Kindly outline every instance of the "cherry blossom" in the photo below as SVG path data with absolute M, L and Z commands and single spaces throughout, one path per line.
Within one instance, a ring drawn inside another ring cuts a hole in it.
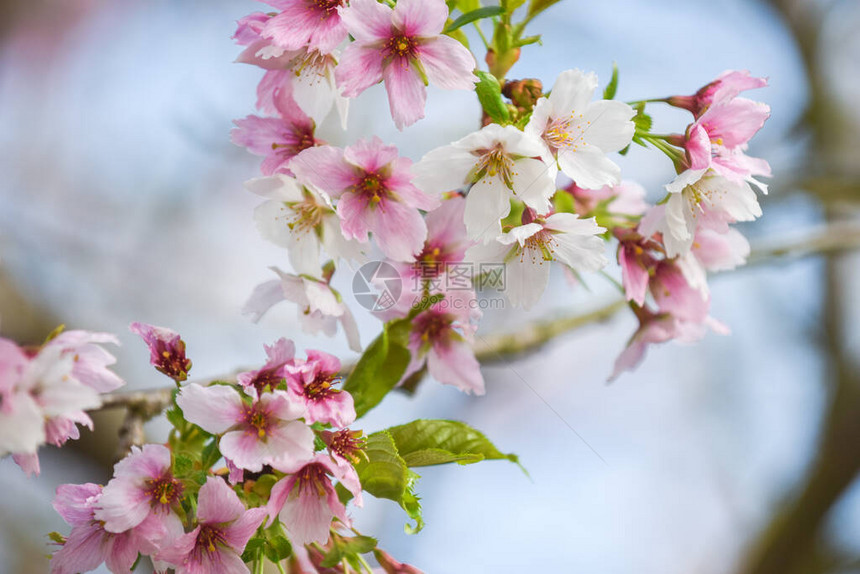
M 338 201 L 337 210 L 344 236 L 364 243 L 368 241 L 368 234 L 372 231 L 378 245 L 386 256 L 397 261 L 408 261 L 421 250 L 427 233 L 426 225 L 418 210 L 432 210 L 439 204 L 437 199 L 427 195 L 412 184 L 411 160 L 399 156 L 396 147 L 383 144 L 377 136 L 369 140 L 361 140 L 343 149 L 330 146 L 321 146 L 305 150 L 290 163 L 290 167 L 302 181 L 307 181 Z
M 196 574 L 209 573 L 230 574 L 249 574 L 249 570 L 240 557 L 249 540 L 266 517 L 266 510 L 262 508 L 247 509 L 234 491 L 220 478 L 208 477 L 205 484 L 200 488 L 197 509 L 197 525 L 192 531 L 178 537 L 172 546 L 161 551 L 158 555 L 159 560 L 165 561 L 173 567 L 176 574 Z
M 332 519 L 336 517 L 345 524 L 350 524 L 344 505 L 339 499 L 329 476 L 335 477 L 353 494 L 356 505 L 361 507 L 361 486 L 352 474 L 346 473 L 326 454 L 317 454 L 311 462 L 301 464 L 279 465 L 275 468 L 289 474 L 273 486 L 267 507 L 270 524 L 277 515 L 281 523 L 286 529 L 294 545 L 299 546 L 315 542 L 325 544 L 329 539 Z
M 104 529 L 109 532 L 120 533 L 136 527 L 148 519 L 156 521 L 154 528 L 161 529 L 161 538 L 171 539 L 183 532 L 182 523 L 176 512 L 182 498 L 183 484 L 173 476 L 171 468 L 171 451 L 163 445 L 147 444 L 141 448 L 133 446 L 130 454 L 114 466 L 114 476 L 105 487 L 95 511 L 95 518 L 104 523 Z
M 155 553 L 159 546 L 155 541 L 164 536 L 156 515 L 152 515 L 133 528 L 120 533 L 107 532 L 102 521 L 95 518 L 94 513 L 99 506 L 103 491 L 100 485 L 89 483 L 79 485 L 63 484 L 58 487 L 53 506 L 60 516 L 73 528 L 61 548 L 55 552 L 51 560 L 51 574 L 73 574 L 93 570 L 104 562 L 107 568 L 115 574 L 129 574 L 140 553 L 147 555 Z
M 174 379 L 177 383 L 186 380 L 192 365 L 191 360 L 186 357 L 185 352 L 186 345 L 178 333 L 170 329 L 133 321 L 130 325 L 130 331 L 142 337 L 150 350 L 150 362 L 160 372 Z
M 317 280 L 304 276 L 298 276 L 286 273 L 275 267 L 269 268 L 278 275 L 279 279 L 268 281 L 257 286 L 243 308 L 243 313 L 251 316 L 255 322 L 259 321 L 273 305 L 285 300 L 296 303 L 298 307 L 298 317 L 304 330 L 313 334 L 321 331 L 328 336 L 334 336 L 337 331 L 337 325 L 340 324 L 345 334 L 350 348 L 356 351 L 361 350 L 357 325 L 351 312 L 334 290 L 324 281 Z
M 672 105 L 689 110 L 696 117 L 701 116 L 713 103 L 726 101 L 735 98 L 740 92 L 764 87 L 768 85 L 767 79 L 752 77 L 748 71 L 741 71 L 729 70 L 724 72 L 715 80 L 702 88 L 692 96 L 676 96 L 670 97 L 666 101 Z
M 233 387 L 221 385 L 205 387 L 192 383 L 182 388 L 176 400 L 186 419 L 213 434 L 223 434 L 219 442 L 219 449 L 236 467 L 256 472 L 261 471 L 264 465 L 272 465 L 278 462 L 307 461 L 313 454 L 313 432 L 299 419 L 305 415 L 304 405 L 292 399 L 283 390 L 259 395 L 248 405 Z
M 245 183 L 246 189 L 267 199 L 255 209 L 254 216 L 260 234 L 266 239 L 277 245 L 287 248 L 292 266 L 298 273 L 318 276 L 322 274 L 321 259 L 322 249 L 336 261 L 340 259 L 359 261 L 364 259 L 359 242 L 345 238 L 341 231 L 340 220 L 328 201 L 311 187 L 301 185 L 294 178 L 281 174 L 275 176 L 252 179 Z
M 469 237 L 486 243 L 495 239 L 502 231 L 500 220 L 510 213 L 510 201 L 514 196 L 539 213 L 546 213 L 551 205 L 549 199 L 556 191 L 555 182 L 557 171 L 554 160 L 548 163 L 536 158 L 544 152 L 544 146 L 537 136 L 524 133 L 515 127 L 491 124 L 451 144 L 428 152 L 413 168 L 416 186 L 433 195 L 469 186 L 465 209 L 465 222 Z
M 237 374 L 237 381 L 249 395 L 259 397 L 266 391 L 273 391 L 278 389 L 279 385 L 285 381 L 284 369 L 287 364 L 293 361 L 295 354 L 295 346 L 293 342 L 282 337 L 271 346 L 264 345 L 268 360 L 264 366 L 257 370 Z
M 598 83 L 597 75 L 573 69 L 561 73 L 548 97 L 539 99 L 524 131 L 543 140 L 544 144 L 543 158 L 548 164 L 557 160 L 560 169 L 580 187 L 592 189 L 620 183 L 620 168 L 604 154 L 621 150 L 630 144 L 634 131 L 634 125 L 631 119 L 636 113 L 628 104 L 610 100 L 590 101 Z
M 324 52 L 305 46 L 295 50 L 287 50 L 274 44 L 272 39 L 262 37 L 262 30 L 273 15 L 258 12 L 240 19 L 234 39 L 245 48 L 236 61 L 253 65 L 267 70 L 257 88 L 257 108 L 268 114 L 278 114 L 275 104 L 275 93 L 281 89 L 292 89 L 293 98 L 300 108 L 318 124 L 322 122 L 334 105 L 338 110 L 342 127 L 346 127 L 349 100 L 340 95 L 336 82 L 334 72 L 339 54 L 335 51 Z
M 287 166 L 291 159 L 304 150 L 319 144 L 315 136 L 315 123 L 298 105 L 293 98 L 291 84 L 285 84 L 276 90 L 273 99 L 273 104 L 277 111 L 279 117 L 261 117 L 253 115 L 233 121 L 236 126 L 231 132 L 231 138 L 234 144 L 245 147 L 252 153 L 265 158 L 261 165 L 261 170 L 264 175 L 279 173 L 291 174 Z
M 468 49 L 452 38 L 441 34 L 448 17 L 448 10 L 444 0 L 400 0 L 393 9 L 375 0 L 352 0 L 347 8 L 341 8 L 341 17 L 355 40 L 347 47 L 335 72 L 336 78 L 344 96 L 354 97 L 379 81 L 384 80 L 392 116 L 399 130 L 423 118 L 426 95 L 425 83 L 431 82 L 445 89 L 473 90 L 477 77 L 472 73 L 476 62 Z
M 274 44 L 286 50 L 295 50 L 307 46 L 325 53 L 330 52 L 347 38 L 347 29 L 342 20 L 339 8 L 344 4 L 343 0 L 266 0 L 264 2 L 282 11 L 267 20 L 261 31 L 262 37 L 271 39 Z
M 306 420 L 310 423 L 319 422 L 341 428 L 349 425 L 356 419 L 353 397 L 349 393 L 333 387 L 339 380 L 339 374 L 341 370 L 341 363 L 336 357 L 321 351 L 307 350 L 307 360 L 296 360 L 285 368 L 288 391 L 295 401 L 304 404 L 307 412 Z
M 429 374 L 440 383 L 454 386 L 467 393 L 481 395 L 485 393 L 484 381 L 480 371 L 480 366 L 471 349 L 478 321 L 481 315 L 474 292 L 470 290 L 449 290 L 445 294 L 444 298 L 419 313 L 412 319 L 408 345 L 412 359 L 403 376 L 403 381 L 426 364 Z
M 550 262 L 558 261 L 577 271 L 597 271 L 609 263 L 604 255 L 604 244 L 598 235 L 604 232 L 604 228 L 598 226 L 594 219 L 579 219 L 576 214 L 556 213 L 546 217 L 524 218 L 524 224 L 500 235 L 494 243 L 472 247 L 467 254 L 467 259 L 478 262 L 497 262 L 506 264 L 505 293 L 512 304 L 530 308 L 537 302 L 548 284 Z

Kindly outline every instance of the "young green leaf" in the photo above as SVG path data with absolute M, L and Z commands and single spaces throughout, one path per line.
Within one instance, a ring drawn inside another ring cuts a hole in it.
M 474 73 L 479 77 L 479 81 L 476 85 L 476 92 L 483 109 L 492 120 L 499 123 L 506 123 L 510 121 L 510 113 L 501 95 L 501 87 L 496 77 L 489 73 L 478 70 Z
M 357 418 L 361 417 L 380 402 L 384 397 L 400 380 L 410 361 L 410 353 L 405 345 L 409 327 L 408 323 L 401 320 L 391 322 L 385 325 L 382 332 L 366 349 L 344 384 L 343 389 L 353 396 Z
M 499 6 L 487 6 L 464 13 L 448 26 L 446 27 L 443 33 L 447 34 L 462 27 L 470 23 L 481 19 L 488 18 L 502 14 L 504 10 Z
M 404 460 L 399 455 L 394 442 L 386 430 L 369 435 L 366 448 L 367 460 L 360 461 L 355 467 L 364 491 L 378 498 L 385 498 L 397 502 L 415 522 L 415 526 L 405 525 L 408 533 L 418 532 L 423 526 L 420 505 L 413 489 L 419 476 L 408 468 Z
M 612 100 L 615 96 L 617 91 L 619 76 L 619 72 L 617 64 L 613 62 L 613 70 L 611 79 L 609 83 L 604 90 L 603 99 L 608 100 Z
M 462 422 L 445 420 L 418 420 L 385 430 L 393 440 L 400 456 L 409 467 L 429 466 L 454 462 L 461 464 L 469 464 L 483 460 L 497 460 L 504 459 L 519 464 L 517 455 L 501 453 L 482 433 Z

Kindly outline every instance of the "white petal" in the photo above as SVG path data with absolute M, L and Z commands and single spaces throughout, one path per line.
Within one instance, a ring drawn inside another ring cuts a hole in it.
M 466 197 L 466 203 L 464 217 L 468 236 L 472 239 L 477 241 L 488 242 L 500 235 L 502 231 L 500 220 L 510 214 L 510 202 L 511 192 L 500 179 L 487 177 L 474 184 Z
M 513 305 L 529 309 L 538 301 L 545 290 L 548 283 L 551 262 L 540 259 L 534 260 L 529 256 L 521 257 L 516 255 L 506 264 L 505 289 L 505 294 Z
M 554 117 L 566 116 L 574 112 L 583 113 L 598 84 L 598 77 L 593 73 L 585 73 L 577 69 L 573 69 L 562 72 L 557 79 L 553 87 L 549 98 L 552 108 Z
M 417 163 L 412 166 L 411 170 L 414 175 L 413 183 L 424 192 L 432 195 L 459 189 L 465 186 L 467 182 L 467 177 L 477 163 L 478 158 L 469 151 L 450 145 L 437 148 L 429 152 Z
M 562 171 L 580 187 L 587 189 L 598 189 L 606 185 L 614 185 L 620 182 L 620 168 L 606 157 L 604 153 L 597 147 L 585 144 L 579 146 L 575 151 L 571 149 L 561 149 L 558 153 L 558 161 Z
M 288 202 L 296 202 L 302 200 L 302 191 L 300 186 L 294 178 L 281 174 L 277 174 L 273 176 L 256 178 L 248 180 L 243 184 L 246 190 L 268 199 L 278 200 Z
M 584 115 L 584 120 L 589 123 L 583 133 L 585 141 L 600 148 L 604 152 L 614 152 L 622 149 L 631 143 L 635 128 L 634 123 L 630 120 L 636 113 L 632 107 L 622 102 L 607 100 L 600 100 L 589 105 Z
M 548 212 L 551 206 L 550 199 L 556 190 L 557 169 L 554 162 L 549 165 L 538 159 L 522 158 L 515 162 L 512 172 L 513 186 L 516 196 L 541 215 Z

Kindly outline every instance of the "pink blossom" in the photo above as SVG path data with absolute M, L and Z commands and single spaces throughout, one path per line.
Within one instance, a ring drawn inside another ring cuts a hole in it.
M 307 354 L 307 360 L 297 360 L 285 367 L 288 392 L 296 401 L 304 404 L 307 411 L 306 421 L 310 423 L 317 422 L 332 425 L 339 428 L 346 427 L 354 421 L 356 416 L 353 399 L 349 393 L 333 387 L 340 381 L 341 364 L 337 357 L 321 351 L 309 350 Z
M 336 72 L 336 78 L 345 96 L 354 97 L 379 81 L 384 79 L 391 112 L 399 130 L 424 117 L 426 94 L 425 84 L 429 81 L 445 89 L 473 89 L 477 79 L 472 72 L 475 67 L 475 61 L 469 50 L 452 38 L 441 34 L 448 17 L 448 10 L 444 0 L 400 0 L 393 9 L 374 0 L 351 0 L 349 7 L 341 8 L 341 18 L 356 41 L 347 46 Z
M 727 334 L 728 330 L 725 326 L 710 317 L 706 317 L 703 322 L 694 322 L 684 321 L 667 313 L 655 313 L 643 308 L 637 312 L 641 325 L 631 338 L 626 347 L 616 360 L 613 372 L 609 378 L 609 382 L 617 379 L 623 372 L 635 369 L 642 362 L 649 345 L 663 343 L 674 339 L 684 343 L 692 343 L 702 339 L 709 328 L 719 334 Z
M 182 388 L 176 400 L 186 419 L 213 434 L 223 435 L 218 443 L 221 453 L 237 467 L 255 472 L 261 471 L 264 465 L 272 465 L 278 462 L 307 461 L 313 454 L 314 439 L 312 430 L 298 419 L 306 414 L 302 404 L 291 399 L 285 392 L 277 391 L 262 394 L 247 405 L 233 387 L 223 385 L 201 386 L 194 383 Z
M 115 574 L 129 574 L 140 552 L 147 555 L 157 552 L 158 546 L 154 541 L 164 535 L 154 515 L 143 521 L 136 527 L 121 533 L 113 533 L 106 531 L 102 522 L 95 518 L 94 511 L 99 506 L 102 495 L 102 486 L 90 483 L 78 485 L 65 484 L 58 487 L 53 507 L 72 528 L 61 549 L 55 552 L 51 560 L 51 574 L 73 574 L 93 570 L 104 562 L 109 570 Z
M 700 117 L 714 102 L 721 102 L 733 99 L 742 91 L 764 87 L 768 85 L 767 79 L 752 77 L 748 71 L 739 71 L 729 70 L 724 72 L 715 80 L 702 88 L 692 96 L 674 96 L 666 100 L 670 104 L 691 111 L 695 117 Z
M 124 532 L 139 525 L 148 519 L 155 520 L 162 533 L 162 537 L 172 538 L 183 532 L 182 523 L 175 511 L 180 505 L 183 493 L 183 484 L 173 476 L 171 465 L 171 451 L 162 445 L 148 444 L 142 448 L 132 447 L 131 453 L 114 466 L 114 476 L 105 487 L 95 513 L 96 519 L 104 522 L 105 531 L 116 533 Z
M 265 390 L 274 391 L 285 379 L 284 366 L 293 361 L 295 353 L 295 346 L 293 342 L 282 337 L 271 346 L 264 346 L 268 359 L 265 365 L 261 369 L 237 374 L 237 382 L 252 396 L 261 396 Z
M 100 393 L 110 392 L 124 385 L 125 381 L 107 368 L 116 362 L 116 358 L 102 346 L 107 343 L 119 345 L 119 340 L 113 335 L 108 333 L 90 332 L 81 330 L 63 331 L 45 345 L 49 347 L 60 347 L 63 355 L 73 355 L 73 363 L 72 376 L 79 382 L 92 388 Z
M 465 289 L 472 288 L 472 276 L 449 277 L 450 274 L 466 268 L 458 265 L 464 260 L 466 251 L 475 243 L 468 238 L 464 218 L 466 200 L 458 194 L 441 203 L 441 206 L 426 215 L 425 220 L 428 230 L 427 238 L 421 251 L 409 262 L 394 262 L 394 267 L 398 270 L 403 288 L 401 296 L 391 309 L 377 313 L 383 319 L 406 316 L 412 307 L 425 296 L 436 292 L 447 283 Z
M 305 47 L 318 50 L 324 53 L 330 52 L 347 38 L 347 29 L 342 21 L 339 8 L 345 3 L 341 0 L 265 0 L 266 3 L 282 11 L 268 20 L 262 29 L 261 35 L 265 38 L 270 38 L 274 44 L 286 50 L 294 50 Z
M 160 372 L 173 379 L 178 383 L 186 379 L 192 365 L 191 360 L 185 356 L 185 343 L 178 333 L 170 329 L 137 322 L 130 323 L 130 331 L 142 337 L 149 348 L 151 353 L 150 362 Z
M 342 150 L 331 146 L 322 146 L 305 150 L 290 163 L 290 167 L 300 179 L 310 182 L 332 197 L 338 199 L 337 210 L 344 236 L 367 242 L 369 233 L 373 232 L 376 240 L 385 255 L 397 261 L 408 261 L 421 251 L 427 234 L 426 225 L 418 210 L 430 210 L 438 206 L 438 201 L 425 194 L 412 184 L 411 161 L 407 158 L 399 157 L 397 147 L 384 145 L 378 137 L 371 140 L 362 140 Z
M 294 545 L 299 546 L 315 542 L 322 544 L 328 543 L 332 519 L 336 517 L 345 524 L 350 524 L 344 505 L 340 501 L 329 476 L 335 476 L 354 496 L 356 505 L 361 506 L 361 486 L 353 475 L 347 474 L 326 454 L 317 454 L 312 461 L 304 464 L 276 465 L 277 469 L 289 474 L 273 486 L 267 507 L 270 523 L 278 516 L 282 525 L 287 529 L 290 538 Z
M 474 355 L 472 344 L 477 321 L 481 314 L 473 291 L 449 290 L 443 299 L 421 312 L 412 319 L 408 347 L 411 353 L 411 361 L 403 377 L 404 380 L 417 371 L 425 364 L 431 376 L 442 383 L 454 386 L 467 393 L 481 395 L 485 393 L 484 381 L 480 371 L 480 366 Z
M 288 50 L 273 44 L 272 39 L 263 37 L 262 32 L 272 15 L 260 13 L 254 13 L 239 20 L 234 39 L 241 45 L 246 47 L 236 61 L 261 67 L 266 71 L 257 88 L 257 108 L 268 114 L 278 114 L 274 97 L 280 89 L 292 90 L 292 96 L 300 108 L 318 124 L 324 120 L 333 105 L 337 108 L 341 121 L 342 127 L 346 127 L 348 100 L 339 94 L 334 73 L 338 53 L 304 47 L 294 50 Z
M 304 150 L 313 147 L 319 143 L 314 134 L 315 122 L 301 110 L 293 98 L 291 84 L 284 84 L 276 92 L 272 101 L 280 117 L 262 117 L 250 115 L 243 119 L 233 120 L 236 127 L 231 132 L 231 138 L 234 144 L 245 147 L 252 153 L 264 157 L 260 170 L 265 175 L 280 173 L 291 174 L 287 166 L 291 159 Z
M 79 438 L 79 432 L 75 424 L 82 424 L 92 428 L 92 421 L 85 411 L 102 405 L 97 390 L 113 389 L 123 381 L 105 368 L 115 359 L 95 343 L 113 341 L 113 337 L 107 334 L 72 331 L 58 341 L 51 341 L 30 356 L 11 341 L 0 339 L 0 431 L 0 456 L 12 453 L 16 462 L 29 474 L 39 474 L 39 463 L 36 450 L 44 441 L 59 446 L 71 438 Z
M 622 273 L 622 282 L 627 300 L 635 302 L 638 306 L 644 306 L 650 277 L 661 257 L 659 251 L 663 250 L 656 241 L 629 230 L 616 230 L 616 235 L 619 239 L 618 258 Z
M 327 282 L 286 273 L 275 267 L 271 267 L 280 279 L 264 282 L 256 287 L 243 308 L 243 314 L 251 315 L 254 322 L 259 321 L 271 307 L 280 302 L 286 300 L 298 304 L 297 312 L 300 323 L 305 331 L 313 334 L 321 331 L 328 336 L 334 336 L 337 332 L 337 324 L 341 324 L 350 348 L 358 353 L 361 349 L 357 325 L 349 308 L 342 300 L 339 294 L 330 287 Z
M 222 479 L 210 476 L 199 490 L 197 512 L 197 525 L 195 529 L 177 538 L 173 546 L 160 552 L 158 558 L 172 565 L 176 574 L 202 574 L 207 573 L 230 574 L 250 574 L 240 556 L 249 540 L 265 518 L 267 511 L 263 508 L 247 509 L 233 490 Z

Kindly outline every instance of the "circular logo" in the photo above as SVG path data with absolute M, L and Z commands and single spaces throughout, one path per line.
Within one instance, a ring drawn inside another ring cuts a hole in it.
M 352 286 L 354 297 L 361 306 L 373 312 L 384 311 L 389 309 L 395 305 L 399 299 L 402 292 L 402 284 L 400 276 L 396 268 L 385 261 L 371 261 L 361 266 L 354 275 Z

